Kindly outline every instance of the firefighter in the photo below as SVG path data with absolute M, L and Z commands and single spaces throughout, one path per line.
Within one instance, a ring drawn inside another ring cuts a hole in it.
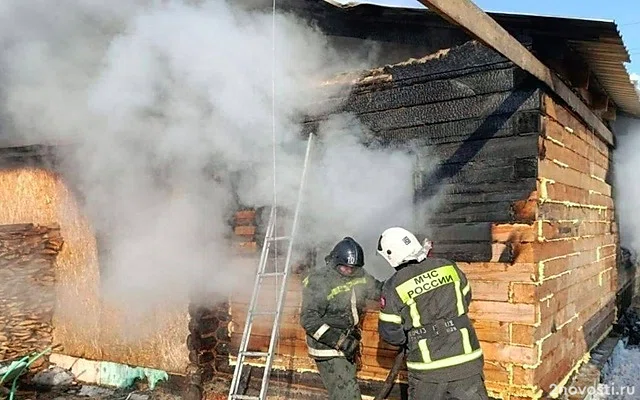
M 472 323 L 467 314 L 472 295 L 470 285 L 465 275 L 454 262 L 444 259 L 429 257 L 430 241 L 422 245 L 412 233 L 399 226 L 384 230 L 378 241 L 377 251 L 396 271 L 384 284 L 381 295 L 378 331 L 381 338 L 392 345 L 403 346 L 407 349 L 407 359 L 409 399 L 454 399 L 465 400 L 488 399 L 483 372 L 484 356 Z
M 382 284 L 364 270 L 364 253 L 362 247 L 350 236 L 339 241 L 325 259 L 326 267 L 312 271 L 303 282 L 303 299 L 301 311 L 300 322 L 306 333 L 306 340 L 309 354 L 314 360 L 331 400 L 361 400 L 361 394 L 356 377 L 356 360 L 361 338 L 359 324 L 367 300 L 379 301 Z

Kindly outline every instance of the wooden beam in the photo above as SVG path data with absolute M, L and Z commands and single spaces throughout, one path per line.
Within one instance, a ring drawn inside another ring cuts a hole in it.
M 545 84 L 591 127 L 599 137 L 609 145 L 614 145 L 613 134 L 606 126 L 572 90 L 555 74 L 539 60 L 517 40 L 481 9 L 469 0 L 418 0 L 424 5 L 440 15 L 445 19 L 459 26 L 481 42 L 497 51 L 517 65 L 537 78 Z
M 617 113 L 617 109 L 614 103 L 610 100 L 608 106 L 606 110 L 603 114 L 603 119 L 607 120 L 608 121 L 615 121 L 616 119 Z

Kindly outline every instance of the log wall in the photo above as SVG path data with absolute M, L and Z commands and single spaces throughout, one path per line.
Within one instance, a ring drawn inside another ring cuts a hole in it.
M 420 165 L 428 165 L 434 158 L 439 162 L 436 167 L 417 171 L 415 200 L 417 212 L 436 205 L 436 211 L 426 215 L 427 224 L 416 231 L 420 235 L 428 234 L 434 240 L 434 254 L 456 260 L 472 282 L 474 300 L 471 310 L 486 357 L 485 371 L 488 386 L 494 396 L 507 397 L 511 394 L 530 395 L 529 382 L 513 383 L 515 365 L 535 365 L 538 354 L 537 348 L 518 344 L 519 326 L 536 325 L 538 313 L 535 295 L 530 289 L 538 277 L 539 270 L 533 255 L 536 232 L 530 228 L 536 219 L 536 184 L 538 160 L 538 143 L 541 127 L 542 93 L 533 80 L 501 56 L 474 42 L 442 51 L 425 58 L 374 70 L 362 78 L 346 102 L 334 101 L 342 110 L 356 114 L 373 132 L 377 138 L 391 146 L 409 142 L 416 148 Z M 292 380 L 303 384 L 323 386 L 303 373 L 316 370 L 313 361 L 308 357 L 303 332 L 299 325 L 302 276 L 294 276 L 290 284 L 280 338 L 280 347 L 276 367 L 299 373 Z M 375 395 L 392 365 L 397 349 L 380 341 L 377 332 L 377 305 L 372 304 L 363 322 L 364 339 L 359 373 L 365 394 Z M 240 339 L 250 291 L 234 294 L 230 307 L 232 319 L 231 362 Z M 266 349 L 272 321 L 266 317 L 254 326 L 256 340 L 250 344 L 252 349 Z M 256 247 L 253 224 L 236 225 L 235 231 L 246 249 Z M 274 295 L 267 290 L 260 304 L 266 308 L 273 306 Z M 304 128 L 313 129 L 319 121 L 307 121 Z M 406 371 L 402 371 L 400 379 L 404 380 Z
M 618 234 L 611 183 L 612 151 L 580 121 L 550 97 L 544 96 L 544 128 L 539 140 L 540 154 L 537 197 L 538 203 L 538 217 L 535 224 L 538 236 L 534 259 L 539 266 L 538 282 L 531 287 L 538 304 L 539 314 L 536 328 L 527 333 L 540 351 L 535 370 L 516 371 L 546 392 L 553 383 L 558 383 L 574 370 L 583 357 L 607 332 L 616 316 Z
M 603 336 L 615 318 L 617 232 L 609 181 L 610 150 L 576 118 L 545 94 L 538 84 L 499 55 L 473 42 L 425 58 L 374 70 L 360 81 L 342 108 L 357 115 L 383 141 L 391 145 L 410 142 L 418 149 L 419 165 L 426 165 L 436 156 L 437 168 L 418 171 L 416 183 L 416 208 L 419 213 L 427 200 L 432 211 L 425 226 L 416 232 L 433 238 L 435 254 L 455 260 L 470 278 L 474 299 L 470 309 L 485 355 L 486 383 L 492 397 L 505 399 L 536 398 L 549 390 L 551 384 L 560 384 L 576 368 L 587 351 Z M 291 381 L 311 386 L 323 387 L 304 373 L 316 369 L 307 355 L 303 332 L 298 323 L 301 294 L 300 277 L 293 277 L 284 315 L 277 367 L 291 371 Z M 364 338 L 359 376 L 365 393 L 373 395 L 391 366 L 396 349 L 381 342 L 377 334 L 377 306 L 372 304 L 363 322 Z M 231 362 L 241 335 L 249 293 L 237 293 L 231 301 Z M 250 348 L 266 350 L 271 321 L 264 319 L 253 328 L 258 335 Z M 255 248 L 255 228 L 235 227 L 244 247 Z M 259 303 L 267 307 L 274 304 L 270 293 Z M 318 121 L 307 121 L 306 128 L 312 130 Z
M 0 225 L 0 360 L 22 357 L 33 352 L 40 352 L 53 345 L 52 332 L 52 320 L 55 303 L 55 260 L 63 245 L 59 226 L 38 226 L 31 224 Z

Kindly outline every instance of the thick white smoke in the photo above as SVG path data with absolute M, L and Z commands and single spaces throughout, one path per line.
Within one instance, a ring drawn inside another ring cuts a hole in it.
M 637 211 L 640 204 L 640 187 L 636 184 L 638 171 L 640 167 L 640 119 L 619 116 L 615 122 L 614 131 L 617 143 L 614 153 L 614 177 L 616 216 L 620 229 L 620 244 L 638 254 L 640 250 L 640 216 Z
M 276 34 L 274 59 L 271 14 L 239 10 L 220 0 L 199 2 L 62 0 L 54 4 L 36 0 L 4 0 L 0 1 L 1 87 L 5 125 L 3 134 L 32 143 L 69 144 L 63 158 L 63 172 L 77 187 L 103 247 L 104 295 L 131 303 L 154 307 L 168 298 L 183 299 L 195 283 L 206 284 L 208 293 L 225 294 L 247 278 L 240 269 L 234 268 L 227 237 L 230 233 L 228 220 L 237 205 L 270 205 L 273 193 L 272 164 L 272 132 L 276 135 L 278 204 L 291 209 L 295 202 L 306 143 L 299 137 L 301 116 L 326 112 L 318 106 L 329 96 L 345 95 L 344 86 L 312 91 L 323 79 L 342 72 L 371 66 L 329 46 L 322 34 L 292 17 L 278 14 L 275 20 Z M 374 271 L 382 265 L 375 257 L 375 240 L 383 228 L 397 224 L 411 227 L 414 158 L 402 152 L 363 146 L 367 134 L 355 118 L 339 114 L 320 125 L 314 150 L 301 225 L 302 243 L 329 246 L 348 234 L 361 242 Z

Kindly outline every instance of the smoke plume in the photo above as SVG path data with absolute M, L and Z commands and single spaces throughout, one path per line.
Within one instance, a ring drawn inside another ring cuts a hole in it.
M 637 174 L 640 167 L 640 124 L 640 119 L 619 116 L 615 122 L 614 129 L 617 143 L 614 153 L 614 179 L 616 216 L 620 229 L 620 245 L 634 251 L 636 255 L 640 249 L 640 216 L 637 211 L 640 204 L 640 187 L 636 184 Z
M 63 0 L 53 4 L 35 0 L 3 0 L 0 4 L 0 21 L 2 114 L 6 122 L 3 134 L 23 142 L 61 144 L 62 172 L 74 184 L 101 243 L 104 297 L 151 307 L 167 300 L 184 298 L 196 283 L 207 286 L 205 292 L 223 295 L 247 278 L 234 264 L 229 240 L 229 219 L 237 206 L 269 206 L 273 197 L 273 140 L 276 144 L 276 192 L 279 206 L 294 209 L 307 141 L 300 135 L 302 117 L 332 111 L 318 107 L 330 97 L 346 96 L 349 89 L 335 84 L 316 91 L 320 82 L 339 73 L 371 67 L 371 54 L 361 60 L 332 47 L 320 31 L 290 15 L 242 9 L 224 1 L 121 1 Z M 393 151 L 371 144 L 367 130 L 353 116 L 337 114 L 321 123 L 316 133 L 303 206 L 299 244 L 330 247 L 344 236 L 352 236 L 363 244 L 372 273 L 383 276 L 386 272 L 375 254 L 376 239 L 382 229 L 392 225 L 413 226 L 412 206 L 414 157 L 401 150 Z

